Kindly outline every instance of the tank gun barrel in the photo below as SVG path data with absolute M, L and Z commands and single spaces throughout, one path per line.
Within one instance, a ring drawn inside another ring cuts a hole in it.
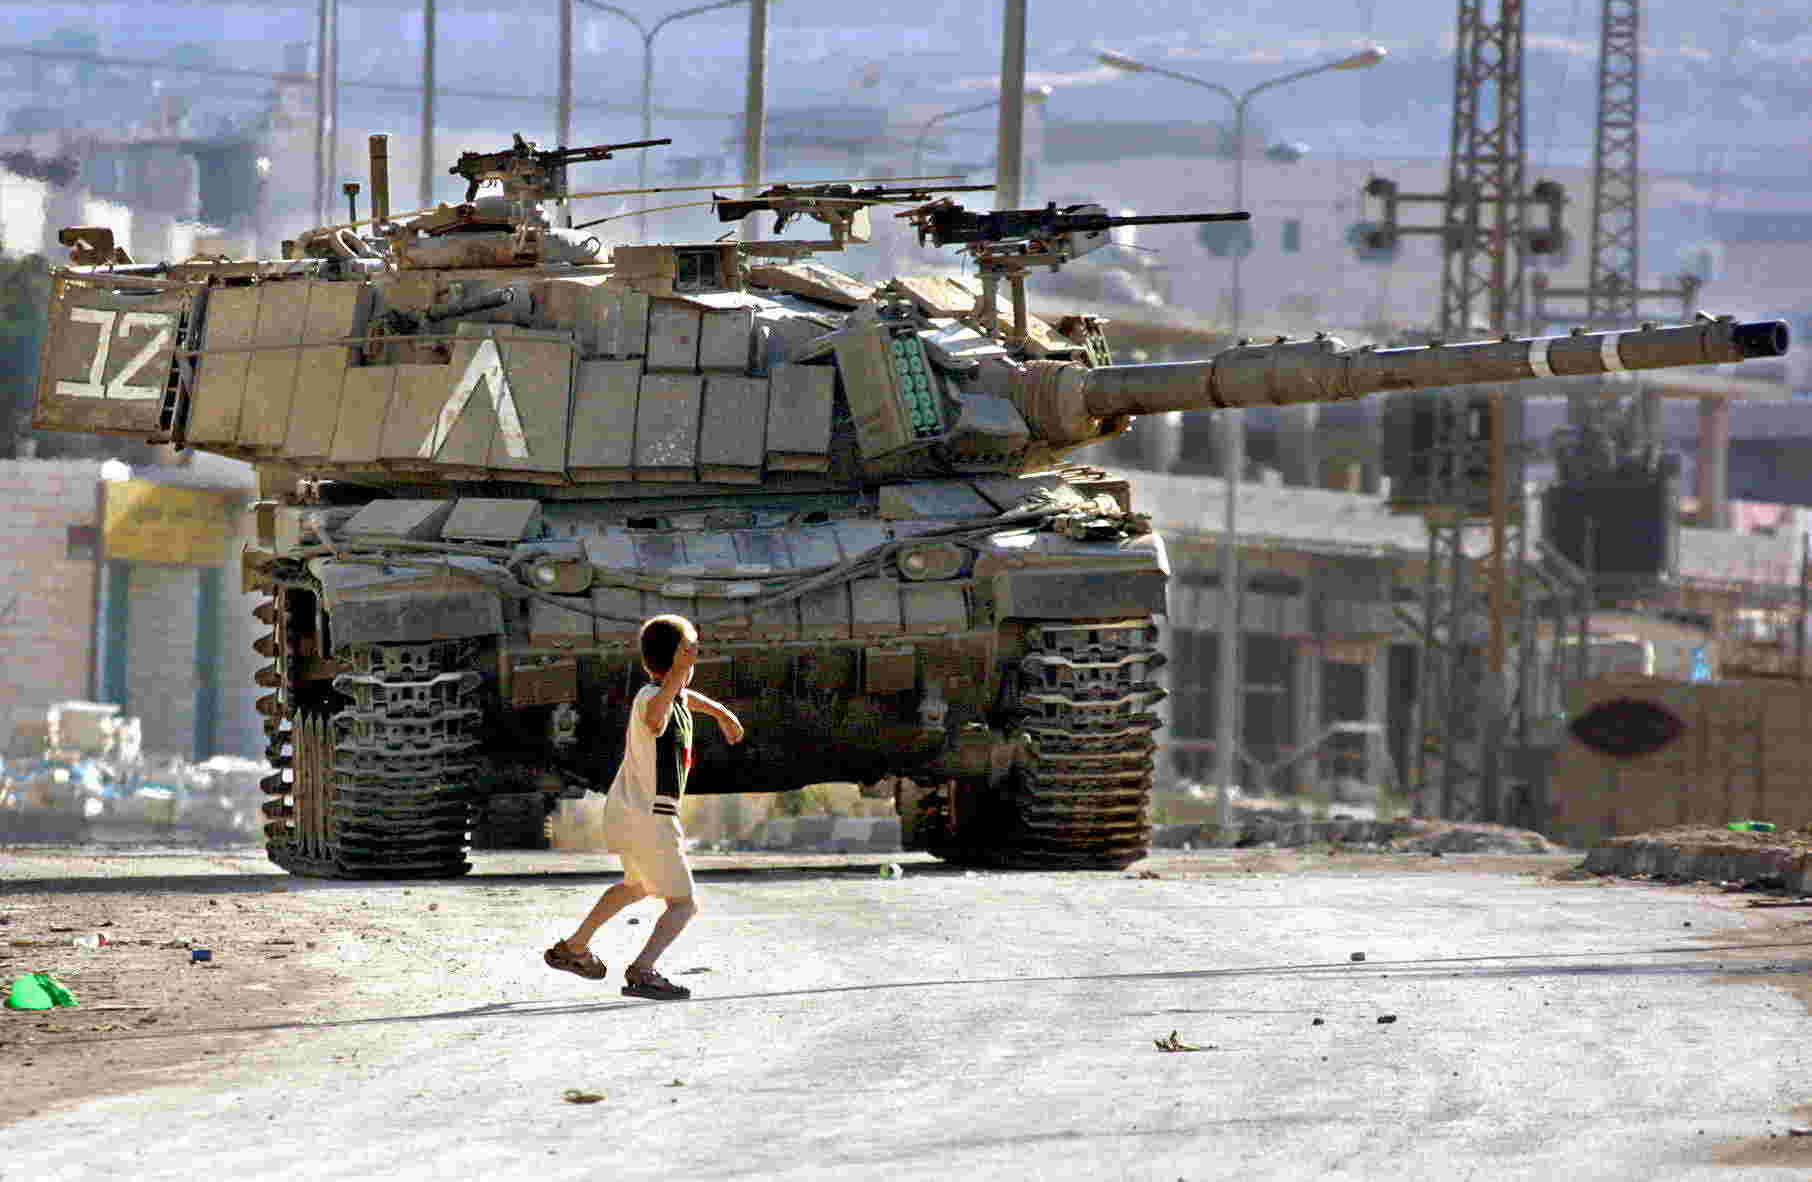
M 1695 324 L 1634 330 L 1383 349 L 1350 349 L 1331 337 L 1258 346 L 1244 344 L 1198 362 L 1103 366 L 1086 371 L 1080 389 L 1089 416 L 1117 415 L 1337 402 L 1357 399 L 1376 392 L 1443 388 L 1468 384 L 1604 374 L 1609 372 L 1730 363 L 1785 354 L 1790 330 L 1784 321 L 1737 322 L 1730 318 L 1706 318 Z

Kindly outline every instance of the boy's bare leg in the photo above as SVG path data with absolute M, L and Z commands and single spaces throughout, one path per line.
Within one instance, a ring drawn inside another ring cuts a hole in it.
M 666 909 L 656 922 L 643 949 L 630 966 L 634 969 L 651 970 L 658 959 L 671 944 L 697 912 L 697 906 L 691 896 L 668 898 Z
M 565 943 L 573 953 L 582 956 L 588 951 L 590 941 L 598 929 L 625 908 L 647 896 L 647 890 L 641 886 L 624 881 L 612 885 L 599 899 L 575 932 Z M 660 929 L 657 922 L 656 933 Z

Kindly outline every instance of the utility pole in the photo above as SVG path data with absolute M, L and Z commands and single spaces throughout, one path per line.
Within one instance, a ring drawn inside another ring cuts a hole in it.
M 419 206 L 425 208 L 433 205 L 433 190 L 435 166 L 434 139 L 435 61 L 436 35 L 436 0 L 423 0 L 423 15 L 424 45 L 422 75 L 422 114 L 420 144 L 420 183 Z
M 574 31 L 573 18 L 573 0 L 559 0 L 559 82 L 557 118 L 556 147 L 563 149 L 571 144 L 572 128 Z M 569 228 L 573 225 L 570 201 L 566 199 L 568 191 L 566 168 L 562 166 L 559 179 L 559 187 L 562 225 Z
M 768 36 L 767 23 L 767 0 L 750 0 L 750 12 L 744 122 L 744 178 L 751 194 L 759 187 L 766 170 L 764 157 L 766 60 Z M 759 218 L 753 213 L 743 220 L 741 237 L 745 241 L 754 241 L 760 238 Z
M 1003 47 L 1000 86 L 1000 103 L 996 181 L 996 209 L 1014 209 L 1020 205 L 1023 155 L 1023 126 L 1025 87 L 1025 56 L 1026 0 L 1004 0 Z
M 1442 817 L 1499 821 L 1505 812 L 1504 774 L 1510 747 L 1527 744 L 1533 685 L 1533 589 L 1523 577 L 1528 557 L 1520 458 L 1514 453 L 1521 408 L 1500 391 L 1479 395 L 1440 391 L 1408 396 L 1413 414 L 1428 420 L 1430 439 L 1416 459 L 1428 476 L 1419 501 L 1396 506 L 1421 512 L 1429 540 L 1420 630 L 1422 661 L 1412 752 L 1417 796 L 1438 801 Z M 1369 180 L 1364 193 L 1384 201 L 1384 219 L 1370 246 L 1394 247 L 1400 234 L 1438 234 L 1444 256 L 1438 329 L 1439 340 L 1465 340 L 1479 332 L 1526 332 L 1525 255 L 1556 253 L 1564 246 L 1564 190 L 1549 181 L 1526 188 L 1523 0 L 1496 0 L 1496 14 L 1487 14 L 1484 0 L 1458 0 L 1453 111 L 1447 184 L 1440 194 L 1405 194 L 1383 177 Z M 1400 203 L 1438 203 L 1443 214 L 1437 226 L 1403 226 L 1397 221 Z M 1466 549 L 1467 531 L 1481 525 L 1488 528 L 1488 548 L 1477 565 Z M 1546 207 L 1546 226 L 1531 228 L 1527 214 L 1530 205 Z M 1488 631 L 1482 653 L 1472 637 L 1482 614 Z M 1518 621 L 1513 672 L 1511 617 Z
M 327 189 L 322 198 L 330 207 L 337 184 L 337 145 L 340 127 L 338 118 L 339 106 L 339 0 L 327 0 L 328 19 L 326 92 L 328 101 L 326 125 L 326 161 L 325 166 Z
M 314 207 L 314 221 L 316 225 L 326 225 L 328 176 L 325 149 L 328 112 L 327 80 L 328 74 L 328 11 L 331 0 L 317 0 L 317 35 L 315 47 L 315 133 L 314 152 L 315 162 Z

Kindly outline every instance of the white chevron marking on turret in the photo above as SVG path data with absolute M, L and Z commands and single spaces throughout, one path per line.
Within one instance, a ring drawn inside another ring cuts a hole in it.
M 418 458 L 434 459 L 444 445 L 479 384 L 484 383 L 488 389 L 507 453 L 511 458 L 525 459 L 529 453 L 517 409 L 495 341 L 487 338 L 478 347 L 460 380 L 440 410 L 437 420 L 418 450 Z

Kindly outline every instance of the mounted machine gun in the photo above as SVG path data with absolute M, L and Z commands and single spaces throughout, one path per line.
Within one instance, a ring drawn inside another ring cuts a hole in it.
M 1098 204 L 1076 204 L 1059 209 L 1053 202 L 1043 209 L 973 212 L 946 198 L 897 215 L 911 221 L 917 229 L 920 245 L 961 245 L 976 259 L 983 286 L 977 314 L 988 332 L 995 329 L 998 282 L 1004 275 L 1011 284 L 1014 313 L 1014 339 L 1023 340 L 1027 332 L 1025 288 L 1025 272 L 1028 267 L 1045 266 L 1054 271 L 1066 263 L 1110 243 L 1109 230 L 1119 227 L 1250 220 L 1249 212 L 1111 216 Z
M 993 191 L 994 185 L 930 186 L 872 186 L 858 189 L 846 182 L 795 186 L 780 183 L 748 199 L 732 199 L 713 193 L 713 202 L 721 222 L 735 222 L 757 212 L 773 212 L 776 216 L 772 232 L 777 235 L 803 213 L 830 227 L 831 237 L 828 241 L 745 244 L 745 252 L 782 257 L 802 257 L 819 250 L 840 251 L 850 242 L 867 243 L 871 235 L 869 207 L 876 204 L 929 202 L 933 193 Z

